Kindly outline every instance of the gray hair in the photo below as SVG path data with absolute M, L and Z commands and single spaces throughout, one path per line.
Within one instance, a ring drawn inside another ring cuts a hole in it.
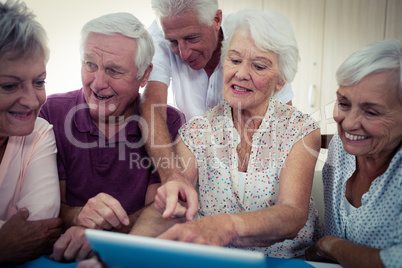
M 400 41 L 396 40 L 385 40 L 373 43 L 354 52 L 341 64 L 336 73 L 338 85 L 343 86 L 353 86 L 360 82 L 365 77 L 370 74 L 396 71 L 399 75 L 398 84 L 399 90 L 399 98 L 402 102 L 402 45 Z
M 50 51 L 47 44 L 48 40 L 46 32 L 41 24 L 35 20 L 35 15 L 27 7 L 25 3 L 18 1 L 8 0 L 4 3 L 0 3 L 0 57 L 4 56 L 5 54 L 9 52 L 13 53 L 14 60 L 22 57 L 35 55 L 39 51 L 43 53 L 45 58 L 45 63 L 48 63 Z
M 198 14 L 198 18 L 200 23 L 208 26 L 212 25 L 215 16 L 218 9 L 218 4 L 217 0 L 152 0 L 152 7 L 158 19 L 181 15 L 182 15 L 188 12 L 194 12 Z
M 222 52 L 221 59 L 224 60 L 227 54 L 232 37 L 237 30 L 241 29 L 248 30 L 257 47 L 263 51 L 271 51 L 278 55 L 278 60 L 280 72 L 280 78 L 286 83 L 292 82 L 298 69 L 298 61 L 300 60 L 298 46 L 290 22 L 280 13 L 273 11 L 263 11 L 256 9 L 244 9 L 236 13 L 230 15 L 225 19 L 224 24 L 225 33 L 227 37 L 222 44 Z
M 86 40 L 89 33 L 97 33 L 107 35 L 122 35 L 136 40 L 137 48 L 137 52 L 135 56 L 135 63 L 138 69 L 137 79 L 141 79 L 152 61 L 155 51 L 151 35 L 149 33 L 141 22 L 134 16 L 128 13 L 112 13 L 94 19 L 86 23 L 81 30 L 81 57 L 83 57 Z

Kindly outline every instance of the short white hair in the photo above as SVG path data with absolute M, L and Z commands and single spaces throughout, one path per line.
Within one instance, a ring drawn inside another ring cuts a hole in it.
M 222 61 L 224 60 L 227 54 L 232 37 L 237 30 L 243 29 L 249 32 L 257 47 L 263 51 L 271 51 L 278 55 L 278 60 L 281 80 L 287 83 L 292 82 L 296 74 L 298 67 L 298 63 L 300 59 L 298 46 L 290 22 L 281 13 L 274 11 L 263 11 L 256 9 L 243 9 L 236 13 L 230 14 L 224 21 L 224 26 L 226 38 L 222 43 Z
M 200 23 L 211 27 L 214 18 L 218 10 L 218 4 L 217 0 L 152 0 L 152 7 L 158 19 L 171 17 L 178 16 L 185 14 L 188 12 L 194 12 L 198 15 L 198 19 Z
M 135 63 L 138 69 L 137 79 L 141 79 L 152 61 L 155 51 L 151 35 L 149 33 L 141 22 L 134 16 L 128 13 L 112 13 L 94 19 L 86 23 L 83 27 L 81 33 L 81 45 L 80 49 L 82 59 L 83 57 L 85 44 L 89 33 L 96 33 L 108 35 L 122 35 L 136 40 L 137 50 L 135 57 Z
M 398 81 L 399 85 L 399 98 L 402 102 L 402 46 L 401 41 L 395 40 L 385 40 L 373 43 L 354 52 L 341 64 L 336 73 L 336 77 L 338 85 L 343 86 L 353 86 L 360 82 L 366 76 L 374 73 L 389 72 L 396 71 L 399 75 Z

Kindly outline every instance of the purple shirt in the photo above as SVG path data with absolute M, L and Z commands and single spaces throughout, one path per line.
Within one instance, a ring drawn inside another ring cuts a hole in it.
M 139 118 L 139 107 L 140 95 L 135 102 L 135 111 L 125 128 L 108 140 L 92 121 L 82 89 L 66 93 L 50 95 L 41 110 L 40 116 L 53 125 L 56 139 L 59 179 L 66 180 L 66 201 L 69 206 L 84 206 L 89 199 L 102 192 L 111 195 L 119 201 L 128 214 L 132 213 L 142 208 L 145 204 L 145 198 L 148 185 L 160 182 L 160 179 L 146 151 L 138 123 Z M 167 125 L 173 140 L 184 121 L 184 115 L 172 106 L 167 108 Z

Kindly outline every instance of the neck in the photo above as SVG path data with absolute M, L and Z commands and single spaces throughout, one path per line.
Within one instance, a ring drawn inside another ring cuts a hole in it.
M 221 50 L 223 38 L 223 32 L 220 28 L 218 42 L 216 48 L 213 53 L 210 60 L 209 60 L 207 64 L 204 68 L 208 76 L 208 78 L 211 76 L 214 71 L 220 60 L 221 54 Z
M 243 130 L 254 133 L 259 127 L 261 125 L 262 119 L 264 116 L 254 114 L 248 111 L 244 110 L 236 109 L 232 108 L 232 114 L 234 125 L 238 132 L 243 132 Z
M 392 151 L 371 156 L 358 156 L 356 157 L 356 161 L 358 169 L 358 172 L 364 174 L 366 178 L 370 178 L 368 179 L 373 180 L 376 178 L 380 176 L 387 170 L 390 163 L 392 159 L 398 151 L 400 147 L 400 145 Z

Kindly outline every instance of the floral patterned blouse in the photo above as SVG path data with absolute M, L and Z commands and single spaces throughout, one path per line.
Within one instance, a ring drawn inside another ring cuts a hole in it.
M 184 125 L 179 131 L 182 139 L 198 161 L 199 185 L 199 201 L 198 216 L 206 216 L 218 214 L 254 211 L 274 205 L 277 199 L 279 187 L 280 172 L 293 145 L 305 136 L 318 128 L 317 123 L 307 115 L 303 114 L 295 108 L 281 103 L 271 99 L 265 116 L 259 128 L 252 137 L 252 146 L 244 185 L 239 186 L 238 155 L 236 149 L 241 137 L 233 125 L 231 108 L 226 101 L 222 101 L 215 107 L 207 112 L 205 116 L 195 117 Z M 255 251 L 261 251 L 271 257 L 290 258 L 303 255 L 306 248 L 313 244 L 320 234 L 320 224 L 317 211 L 311 198 L 308 221 L 293 240 L 286 240 L 268 247 L 253 247 L 247 249 Z M 243 199 L 238 193 L 244 192 Z

